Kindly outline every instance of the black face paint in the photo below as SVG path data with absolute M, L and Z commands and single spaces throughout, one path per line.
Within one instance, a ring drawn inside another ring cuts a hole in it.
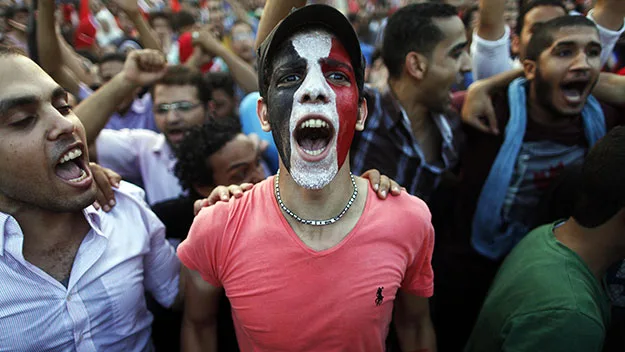
M 285 165 L 286 169 L 290 171 L 290 166 L 291 152 L 289 122 L 292 111 L 294 95 L 297 90 L 303 81 L 303 77 L 296 83 L 290 84 L 285 87 L 278 87 L 278 84 L 289 76 L 294 75 L 301 77 L 305 74 L 306 66 L 306 61 L 298 55 L 291 42 L 289 41 L 277 52 L 273 60 L 271 70 L 271 75 L 267 92 L 267 103 L 268 114 L 274 140 L 282 161 Z

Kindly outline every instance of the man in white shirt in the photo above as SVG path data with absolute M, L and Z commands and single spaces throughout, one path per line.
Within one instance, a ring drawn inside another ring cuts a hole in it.
M 514 36 L 504 21 L 505 0 L 480 0 L 479 16 L 480 20 L 473 36 L 471 51 L 473 70 L 475 80 L 483 79 L 516 68 L 521 68 L 520 61 L 511 59 L 511 52 L 517 55 L 522 60 L 525 55 L 525 48 L 531 37 L 535 25 L 543 23 L 556 17 L 568 15 L 561 0 L 542 0 L 524 1 L 525 5 L 520 9 Z M 593 10 L 588 13 L 587 17 L 596 23 L 600 36 L 602 46 L 601 65 L 605 64 L 610 56 L 617 41 L 625 30 L 624 18 L 625 14 L 625 2 L 618 0 L 598 0 Z
M 116 192 L 117 206 L 108 214 L 91 207 L 97 191 L 88 164 L 85 129 L 67 104 L 67 93 L 31 60 L 14 51 L 0 48 L 0 75 L 3 83 L 0 89 L 0 225 L 0 351 L 151 351 L 150 333 L 152 317 L 145 305 L 144 291 L 149 291 L 164 306 L 173 306 L 178 294 L 180 264 L 172 248 L 165 239 L 164 227 L 141 199 L 142 195 L 138 188 L 124 183 Z

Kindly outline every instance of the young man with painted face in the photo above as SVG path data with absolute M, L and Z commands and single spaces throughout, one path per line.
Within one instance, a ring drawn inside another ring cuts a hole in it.
M 258 110 L 263 128 L 272 131 L 281 156 L 280 173 L 260 183 L 240 198 L 205 209 L 197 217 L 186 240 L 179 246 L 178 255 L 190 271 L 186 294 L 183 345 L 187 351 L 212 350 L 216 342 L 214 333 L 216 300 L 224 289 L 232 305 L 234 321 L 241 350 L 352 351 L 383 351 L 394 304 L 397 332 L 404 351 L 435 351 L 434 333 L 429 317 L 428 298 L 433 292 L 430 260 L 433 247 L 433 231 L 427 206 L 417 198 L 404 194 L 380 202 L 364 180 L 351 176 L 348 153 L 354 131 L 363 127 L 367 112 L 366 102 L 362 97 L 364 66 L 357 38 L 346 18 L 335 9 L 322 5 L 312 5 L 295 11 L 279 24 L 261 46 L 259 58 L 259 84 L 262 90 Z M 379 213 L 394 214 L 392 219 Z
M 82 124 L 68 105 L 66 92 L 30 59 L 0 47 L 0 75 L 3 83 L 0 87 L 0 242 L 0 279 L 3 285 L 0 300 L 0 349 L 22 351 L 139 351 L 151 350 L 150 329 L 152 318 L 145 305 L 145 290 L 149 291 L 163 306 L 172 306 L 178 293 L 180 265 L 173 248 L 165 241 L 165 228 L 143 201 L 141 190 L 124 182 L 114 191 L 117 205 L 111 212 L 98 211 L 91 206 L 96 196 L 94 177 L 88 163 L 86 134 Z
M 604 281 L 607 269 L 624 258 L 625 208 L 625 185 L 622 178 L 625 173 L 625 127 L 616 127 L 592 148 L 585 160 L 581 172 L 578 196 L 571 205 L 573 209 L 572 215 L 567 221 L 560 221 L 540 227 L 528 234 L 516 247 L 505 261 L 490 290 L 465 351 L 493 352 L 498 351 L 552 351 L 583 352 L 602 351 L 610 319 L 610 311 L 608 295 Z
M 454 262 L 437 261 L 437 298 L 441 303 L 437 308 L 437 319 L 448 328 L 437 330 L 444 340 L 455 336 L 453 350 L 458 350 L 466 340 L 483 299 L 501 261 L 534 225 L 538 216 L 537 207 L 546 190 L 562 169 L 582 161 L 587 150 L 612 127 L 623 123 L 623 110 L 599 102 L 589 94 L 599 77 L 601 46 L 598 32 L 593 22 L 581 16 L 562 16 L 545 23 L 532 37 L 528 46 L 524 66 L 526 79 L 520 78 L 512 82 L 506 92 L 494 98 L 498 127 L 505 134 L 496 136 L 466 128 L 467 145 L 461 161 L 462 177 L 451 217 L 453 225 L 448 233 L 439 232 L 440 258 L 454 257 Z

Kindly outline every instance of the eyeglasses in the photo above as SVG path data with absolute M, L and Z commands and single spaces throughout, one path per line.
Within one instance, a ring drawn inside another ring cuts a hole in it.
M 165 114 L 171 111 L 188 112 L 201 105 L 200 103 L 194 103 L 186 101 L 181 101 L 179 102 L 175 102 L 167 104 L 159 104 L 156 108 L 156 114 Z

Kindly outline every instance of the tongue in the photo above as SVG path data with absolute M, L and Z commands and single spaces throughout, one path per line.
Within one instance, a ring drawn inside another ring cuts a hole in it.
M 581 101 L 581 94 L 578 90 L 570 89 L 564 89 L 563 92 L 565 97 L 568 101 L 573 103 L 577 103 Z
M 73 161 L 69 161 L 64 163 L 57 165 L 55 169 L 56 175 L 63 179 L 68 181 L 74 179 L 79 178 L 82 174 L 82 169 Z
M 304 150 L 314 151 L 322 149 L 327 145 L 327 141 L 325 139 L 321 138 L 304 138 L 300 141 L 300 145 Z

